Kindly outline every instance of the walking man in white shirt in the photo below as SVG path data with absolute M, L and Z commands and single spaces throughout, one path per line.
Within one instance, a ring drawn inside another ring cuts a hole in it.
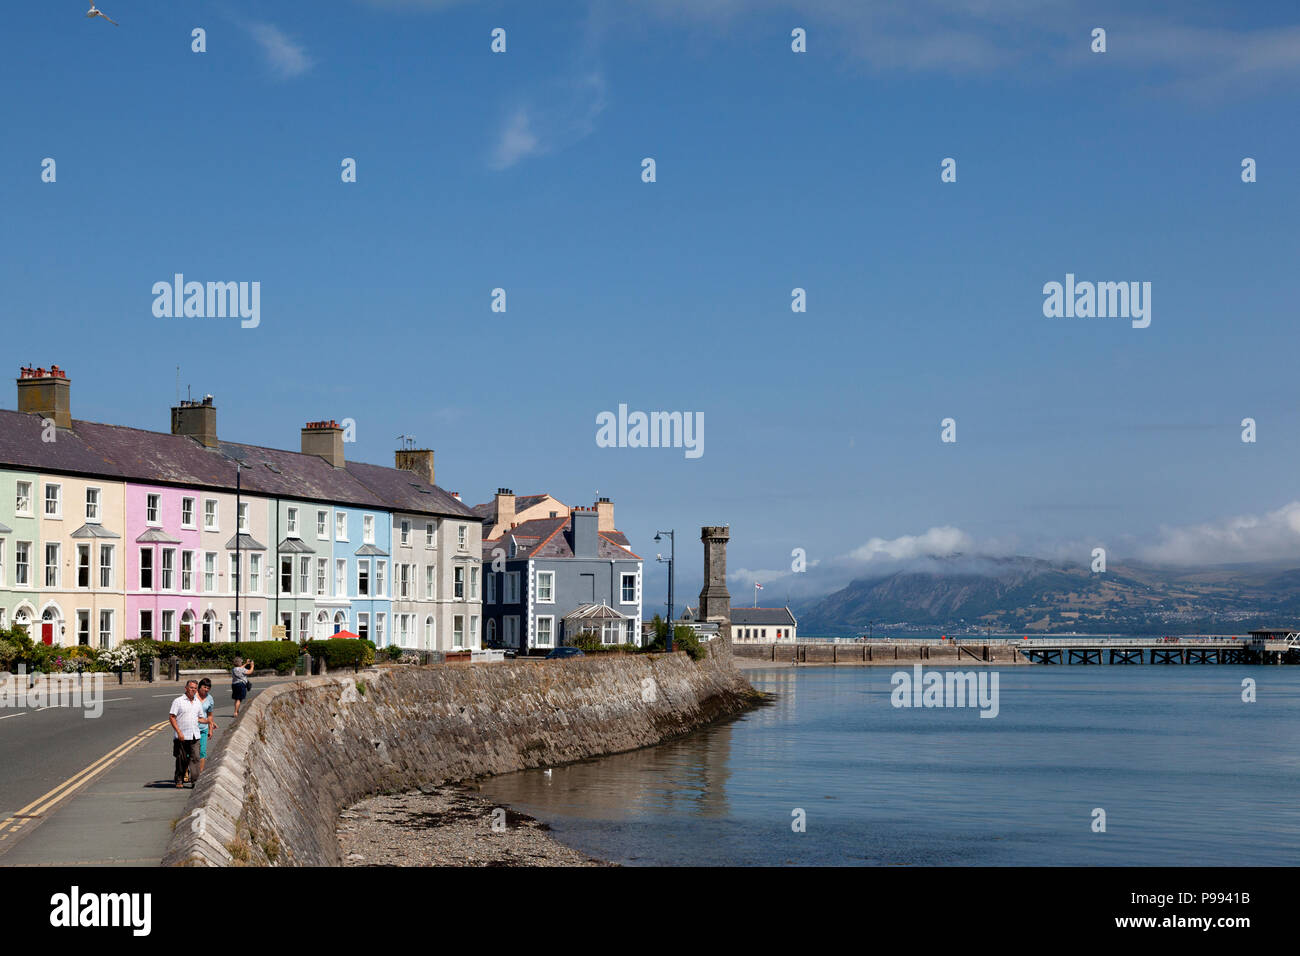
M 185 693 L 174 700 L 170 708 L 169 719 L 175 735 L 173 743 L 174 754 L 176 759 L 174 780 L 176 788 L 182 788 L 186 772 L 190 770 L 191 763 L 196 760 L 195 749 L 200 737 L 199 720 L 205 717 L 202 703 L 197 698 L 197 681 L 191 680 L 185 684 Z M 198 775 L 197 762 L 192 773 L 193 784 L 197 783 Z

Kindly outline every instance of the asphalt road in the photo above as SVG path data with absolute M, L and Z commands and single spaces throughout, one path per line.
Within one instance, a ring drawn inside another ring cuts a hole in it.
M 174 823 L 182 817 L 192 789 L 175 789 L 172 779 L 171 731 L 167 719 L 172 700 L 183 692 L 183 681 L 119 686 L 112 677 L 103 683 L 101 715 L 83 706 L 0 706 L 0 866 L 33 865 L 155 865 L 160 861 Z M 218 732 L 208 751 L 210 761 L 234 715 L 228 675 L 212 674 Z M 277 680 L 254 676 L 253 696 Z

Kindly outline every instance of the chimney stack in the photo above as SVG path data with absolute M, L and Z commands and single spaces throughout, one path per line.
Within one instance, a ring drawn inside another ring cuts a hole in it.
M 571 512 L 572 545 L 575 558 L 593 558 L 597 556 L 598 550 L 598 536 L 597 532 L 598 516 L 594 508 L 590 509 L 575 507 Z
M 218 448 L 218 441 L 216 423 L 216 411 L 213 396 L 209 393 L 201 400 L 183 400 L 171 409 L 171 434 L 189 436 L 208 448 Z
M 18 412 L 40 415 L 44 419 L 51 419 L 58 428 L 71 428 L 70 397 L 70 381 L 63 370 L 53 364 L 50 369 L 22 367 L 17 382 Z
M 434 451 L 430 449 L 396 449 L 395 458 L 395 465 L 397 469 L 411 472 L 427 484 L 435 485 Z
M 335 469 L 345 468 L 343 430 L 335 420 L 307 422 L 301 430 L 301 450 L 303 454 L 321 457 Z
M 597 499 L 596 508 L 599 518 L 598 523 L 598 531 L 603 532 L 612 532 L 617 530 L 614 518 L 614 505 L 611 499 L 607 497 L 601 497 Z
M 495 498 L 495 530 L 505 531 L 515 526 L 516 520 L 516 500 L 514 492 L 510 489 L 498 487 Z

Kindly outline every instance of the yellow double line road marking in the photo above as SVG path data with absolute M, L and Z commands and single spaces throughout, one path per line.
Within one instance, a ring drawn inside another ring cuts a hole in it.
M 163 721 L 145 729 L 61 784 L 14 813 L 0 823 L 0 841 L 6 840 L 12 834 L 17 832 L 30 818 L 39 817 L 73 794 L 146 739 L 169 726 L 170 721 Z

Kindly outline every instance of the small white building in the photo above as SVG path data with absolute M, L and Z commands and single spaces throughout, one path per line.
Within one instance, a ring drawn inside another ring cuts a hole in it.
M 731 610 L 731 638 L 733 643 L 794 643 L 797 638 L 797 622 L 789 608 L 733 608 Z

